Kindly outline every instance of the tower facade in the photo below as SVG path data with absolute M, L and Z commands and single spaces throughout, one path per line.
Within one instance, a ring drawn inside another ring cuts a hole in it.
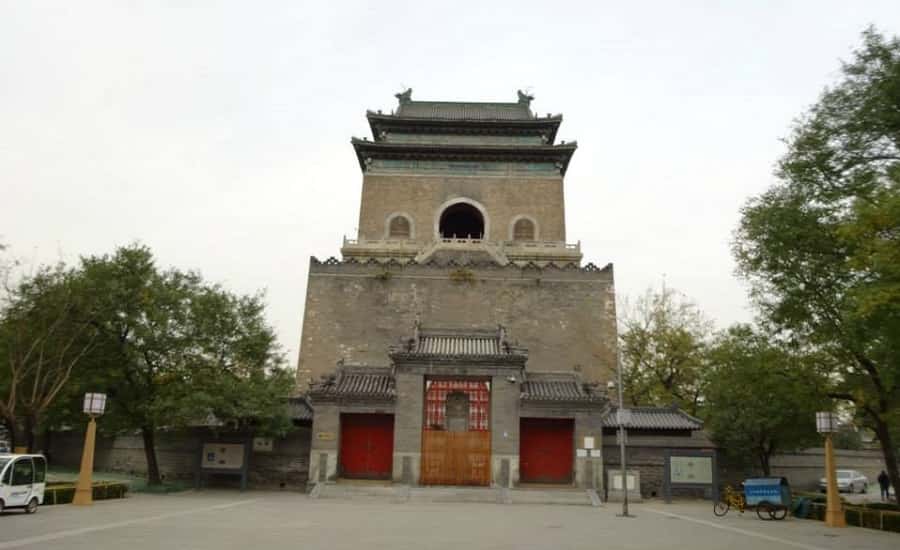
M 458 484 L 512 487 L 522 481 L 563 483 L 598 488 L 602 482 L 601 425 L 606 403 L 604 385 L 614 371 L 616 352 L 615 300 L 612 266 L 583 265 L 580 244 L 566 242 L 564 177 L 577 145 L 556 140 L 562 116 L 536 116 L 531 110 L 532 97 L 519 92 L 516 103 L 413 101 L 410 90 L 397 94 L 398 106 L 392 113 L 366 112 L 373 137 L 351 140 L 363 175 L 358 235 L 343 240 L 340 259 L 311 260 L 297 380 L 308 393 L 314 412 L 310 476 L 312 482 L 327 482 L 340 477 L 375 477 L 411 484 Z

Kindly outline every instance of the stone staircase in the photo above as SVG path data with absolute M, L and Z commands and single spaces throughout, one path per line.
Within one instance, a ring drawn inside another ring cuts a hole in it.
M 511 489 L 480 487 L 412 487 L 404 485 L 359 483 L 316 484 L 310 492 L 310 498 L 354 500 L 377 500 L 395 503 L 478 503 L 601 506 L 601 501 L 596 491 L 570 488 L 519 488 Z

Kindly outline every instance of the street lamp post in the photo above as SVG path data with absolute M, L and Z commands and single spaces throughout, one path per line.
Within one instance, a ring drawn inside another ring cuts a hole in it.
M 618 407 L 616 413 L 620 450 L 621 479 L 623 492 L 622 509 L 620 517 L 634 517 L 629 514 L 628 507 L 628 490 L 627 467 L 626 444 L 626 425 L 630 420 L 630 415 L 631 411 L 624 408 L 624 390 L 621 357 L 617 354 L 617 381 Z
M 816 425 L 817 431 L 825 435 L 825 462 L 827 489 L 827 501 L 825 519 L 826 525 L 833 527 L 846 527 L 846 521 L 838 492 L 832 435 L 838 429 L 837 414 L 830 412 L 816 412 Z
M 92 477 L 96 432 L 96 416 L 102 415 L 105 409 L 106 395 L 101 393 L 86 393 L 84 399 L 84 406 L 83 410 L 90 418 L 86 432 L 80 470 L 75 493 L 72 503 L 76 505 L 92 505 Z

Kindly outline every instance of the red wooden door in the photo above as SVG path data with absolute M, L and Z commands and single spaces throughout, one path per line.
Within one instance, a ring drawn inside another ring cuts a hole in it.
M 573 482 L 574 440 L 574 419 L 522 418 L 520 422 L 520 479 L 525 482 L 568 483 Z
M 385 414 L 341 414 L 340 464 L 342 476 L 350 478 L 377 479 L 387 479 L 391 477 L 392 467 L 394 416 Z

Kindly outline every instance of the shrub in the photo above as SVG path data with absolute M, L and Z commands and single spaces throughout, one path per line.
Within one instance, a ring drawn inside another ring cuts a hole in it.
M 71 503 L 74 498 L 75 492 L 75 485 L 68 483 L 54 483 L 48 485 L 45 492 L 44 505 L 66 504 Z M 92 495 L 94 500 L 102 500 L 120 498 L 124 498 L 128 490 L 128 484 L 119 482 L 99 482 L 92 485 Z

